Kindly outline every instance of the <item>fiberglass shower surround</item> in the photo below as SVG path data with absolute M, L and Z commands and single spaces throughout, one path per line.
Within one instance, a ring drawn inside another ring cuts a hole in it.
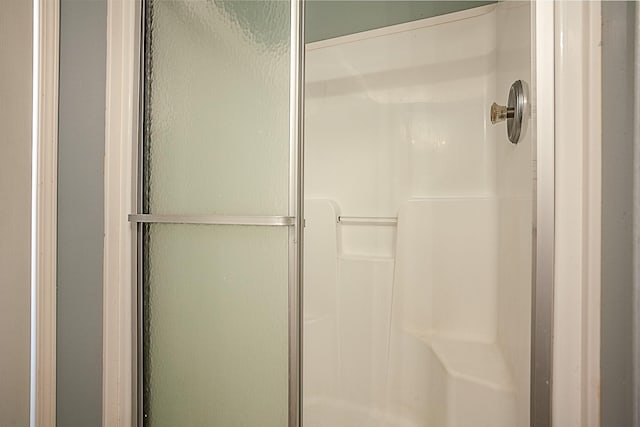
M 472 426 L 527 426 L 529 417 L 530 293 L 531 279 L 531 137 L 525 133 L 517 146 L 509 143 L 503 127 L 489 124 L 489 107 L 494 100 L 502 100 L 514 80 L 530 81 L 530 5 L 502 3 L 309 44 L 306 55 L 304 351 L 304 427 L 403 426 L 455 427 Z

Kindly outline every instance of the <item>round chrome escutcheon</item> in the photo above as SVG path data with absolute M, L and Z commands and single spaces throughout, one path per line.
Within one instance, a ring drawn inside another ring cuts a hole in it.
M 494 102 L 491 106 L 490 113 L 491 122 L 495 124 L 505 120 L 507 121 L 507 135 L 509 139 L 513 144 L 517 144 L 524 133 L 523 128 L 527 122 L 524 119 L 527 106 L 526 85 L 522 80 L 517 80 L 512 85 L 509 92 L 508 101 L 506 106 L 500 105 Z
M 509 140 L 514 144 L 518 143 L 521 136 L 524 119 L 524 115 L 526 104 L 526 98 L 524 85 L 521 80 L 517 80 L 512 85 L 510 89 L 507 106 L 508 110 L 512 110 L 514 113 L 507 115 L 507 132 Z

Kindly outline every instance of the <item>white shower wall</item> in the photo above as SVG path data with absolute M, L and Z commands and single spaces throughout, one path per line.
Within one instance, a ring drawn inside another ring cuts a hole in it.
M 305 426 L 527 426 L 528 400 L 531 235 L 531 146 L 529 134 L 517 147 L 507 142 L 505 125 L 491 126 L 487 109 L 493 101 L 505 103 L 510 84 L 518 78 L 530 82 L 530 4 L 508 2 L 315 43 L 307 46 L 306 68 L 305 213 L 305 311 L 304 386 Z M 337 215 L 398 217 L 398 226 L 347 225 L 335 223 Z

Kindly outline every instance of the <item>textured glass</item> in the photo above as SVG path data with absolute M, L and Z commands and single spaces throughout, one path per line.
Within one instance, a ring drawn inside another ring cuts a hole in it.
M 288 393 L 287 318 L 288 312 L 287 269 L 288 229 L 284 227 L 265 227 L 155 224 L 144 226 L 147 252 L 144 283 L 145 339 L 144 371 L 145 379 L 145 426 L 214 426 L 281 427 L 287 424 Z
M 145 210 L 150 213 L 169 214 L 285 215 L 287 211 L 289 146 L 289 88 L 290 24 L 289 1 L 167 1 L 148 1 L 147 19 L 145 82 Z

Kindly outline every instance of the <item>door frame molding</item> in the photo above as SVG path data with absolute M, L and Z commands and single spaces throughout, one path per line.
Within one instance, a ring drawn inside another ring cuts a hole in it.
M 33 0 L 33 90 L 32 181 L 31 268 L 31 374 L 30 397 L 30 426 L 54 427 L 56 418 L 56 323 L 57 247 L 57 169 L 58 123 L 59 27 L 60 6 L 58 1 Z
M 134 284 L 136 279 L 135 248 L 135 225 L 127 220 L 128 215 L 136 210 L 132 183 L 135 183 L 135 165 L 137 160 L 139 71 L 139 43 L 141 19 L 141 0 L 107 0 L 106 107 L 105 111 L 104 218 L 103 303 L 103 382 L 102 425 L 112 427 L 126 427 L 136 425 L 137 408 L 136 385 L 136 292 Z
M 554 410 L 552 414 L 553 425 L 598 427 L 600 423 L 600 318 L 601 266 L 601 149 L 602 142 L 601 125 L 601 0 L 585 2 L 554 1 L 555 55 L 555 168 L 555 238 L 556 244 L 554 278 L 553 370 L 552 399 Z

